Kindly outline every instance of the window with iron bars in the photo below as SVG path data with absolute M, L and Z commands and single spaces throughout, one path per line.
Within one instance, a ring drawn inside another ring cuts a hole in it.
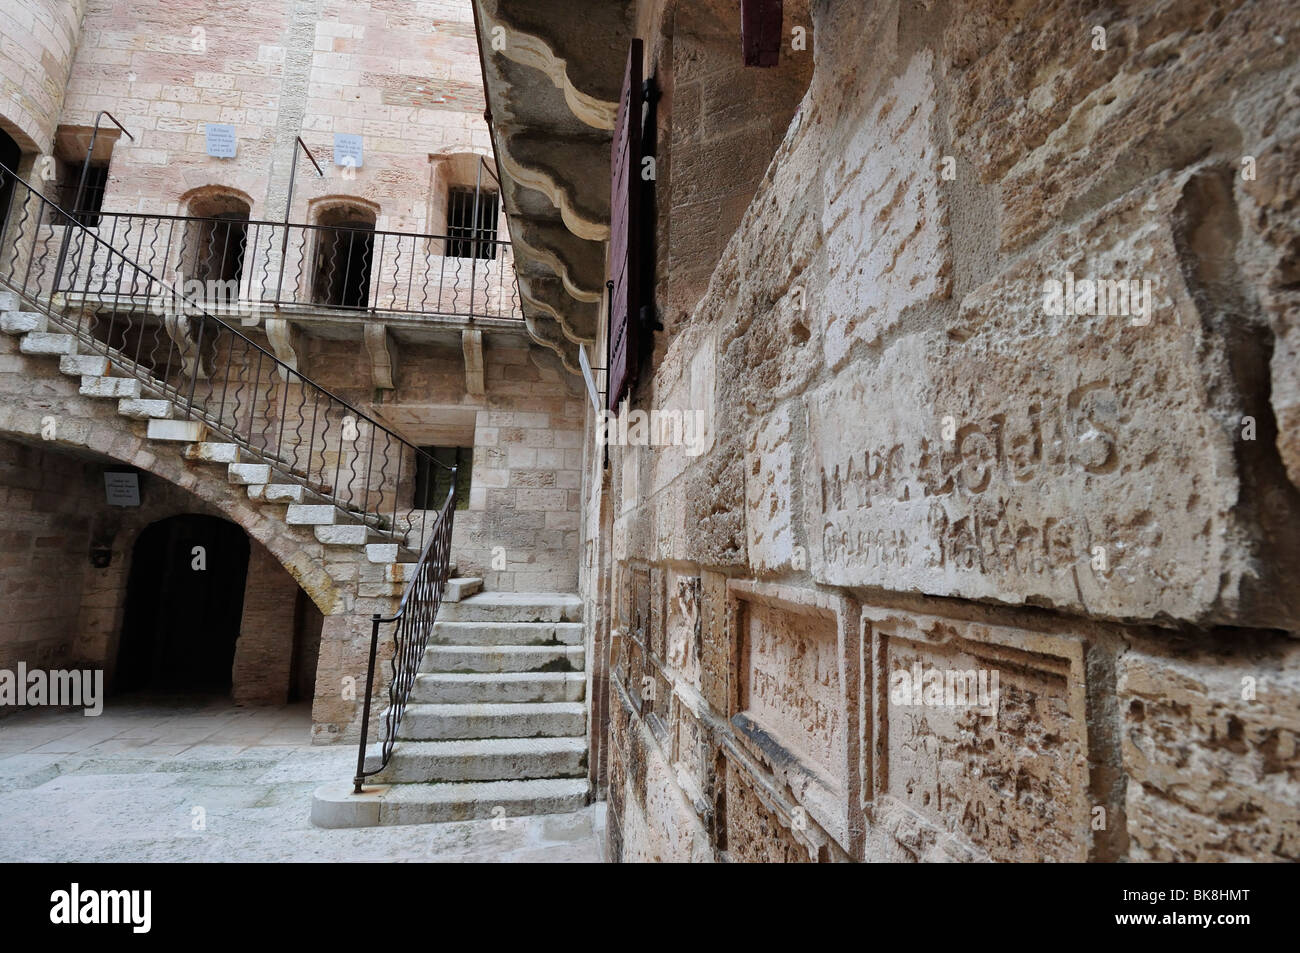
M 497 193 L 466 188 L 453 188 L 449 190 L 447 219 L 448 225 L 447 257 L 472 258 L 491 260 L 496 257 L 495 243 L 497 232 L 498 206 L 499 202 Z
M 82 168 L 80 162 L 62 161 L 58 203 L 77 222 L 87 228 L 98 228 L 109 172 L 108 163 L 93 163 L 88 166 L 85 185 L 80 198 L 80 208 L 74 209 Z

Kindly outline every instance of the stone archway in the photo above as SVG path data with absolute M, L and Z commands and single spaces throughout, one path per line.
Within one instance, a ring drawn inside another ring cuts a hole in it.
M 253 501 L 243 485 L 229 483 L 226 465 L 186 457 L 182 444 L 148 440 L 143 426 L 117 414 L 117 403 L 80 395 L 51 359 L 24 357 L 22 373 L 0 375 L 0 437 L 39 447 L 94 454 L 96 458 L 133 467 L 193 495 L 211 511 L 237 524 L 291 577 L 322 617 L 320 659 L 316 672 L 313 705 L 313 737 L 320 742 L 348 740 L 358 735 L 362 701 L 355 689 L 366 669 L 372 614 L 391 615 L 396 606 L 384 565 L 369 563 L 363 551 L 332 549 L 316 539 L 311 527 L 288 525 L 283 508 Z M 0 336 L 0 353 L 17 353 L 17 338 Z

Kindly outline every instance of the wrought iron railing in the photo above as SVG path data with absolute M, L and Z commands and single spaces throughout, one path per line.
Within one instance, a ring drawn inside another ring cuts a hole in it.
M 391 617 L 385 618 L 377 614 L 372 617 L 372 632 L 356 772 L 354 779 L 354 792 L 360 794 L 365 779 L 378 773 L 389 763 L 400 723 L 416 680 L 437 616 L 449 571 L 455 490 L 453 485 L 439 512 L 412 576 L 405 589 L 397 612 Z M 390 679 L 388 685 L 389 704 L 383 716 L 384 730 L 376 764 L 367 770 L 366 763 L 372 695 L 381 625 L 394 624 Z
M 139 379 L 147 396 L 172 401 L 172 416 L 197 421 L 311 492 L 306 501 L 332 505 L 346 515 L 345 522 L 365 524 L 381 539 L 427 550 L 428 524 L 416 490 L 417 472 L 435 467 L 455 471 L 311 380 L 92 231 L 72 220 L 67 213 L 1 165 L 0 174 L 13 182 L 11 200 L 0 229 L 0 282 L 45 314 L 55 330 L 76 336 L 79 351 L 108 356 L 114 372 Z M 125 296 L 142 297 L 148 307 L 124 305 Z
M 350 226 L 307 225 L 226 217 L 201 217 L 102 212 L 95 214 L 94 237 L 139 264 L 144 271 L 169 282 L 220 313 L 260 310 L 340 308 L 364 312 L 493 319 L 523 320 L 510 243 L 481 230 L 476 237 L 405 233 Z M 111 295 L 128 304 L 140 298 L 139 289 L 111 274 L 86 269 L 76 273 L 64 291 L 93 298 Z M 78 233 L 72 243 L 90 241 Z

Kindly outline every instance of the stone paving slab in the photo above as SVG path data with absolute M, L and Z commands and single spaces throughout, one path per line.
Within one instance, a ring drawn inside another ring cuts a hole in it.
M 109 704 L 98 718 L 56 710 L 27 711 L 0 718 L 0 862 L 343 862 L 600 862 L 604 804 L 570 814 L 381 828 L 324 830 L 308 820 L 312 793 L 320 784 L 351 775 L 356 751 L 349 746 L 311 746 L 309 709 L 305 706 L 242 708 L 225 701 L 134 700 Z

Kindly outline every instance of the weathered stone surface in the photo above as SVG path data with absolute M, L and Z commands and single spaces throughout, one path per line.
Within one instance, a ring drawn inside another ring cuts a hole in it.
M 1021 247 L 1060 221 L 1126 191 L 1150 169 L 1182 167 L 1225 145 L 1236 163 L 1238 131 L 1226 113 L 1225 89 L 1246 87 L 1256 75 L 1294 63 L 1299 25 L 1286 4 L 1208 0 L 1153 3 L 1103 13 L 1082 0 L 1053 0 L 1025 10 L 1010 2 L 962 5 L 945 41 L 950 65 L 945 84 L 955 95 L 952 127 L 958 148 L 973 161 L 985 181 L 1002 181 L 1005 209 L 1000 230 L 1004 247 Z M 1097 27 L 1105 29 L 1104 48 L 1098 48 Z
M 1118 694 L 1123 721 L 1123 764 L 1128 775 L 1127 812 L 1131 856 L 1136 860 L 1217 862 L 1244 858 L 1294 862 L 1300 859 L 1300 821 L 1295 812 L 1300 799 L 1300 644 L 1270 644 L 1267 638 L 1246 639 L 1237 634 L 1196 645 L 1191 640 L 1165 645 L 1146 640 L 1119 657 Z
M 912 56 L 905 71 L 855 119 L 842 119 L 843 134 L 849 137 L 838 157 L 828 163 L 823 182 L 823 237 L 826 248 L 824 306 L 826 362 L 833 368 L 840 366 L 856 341 L 874 343 L 897 326 L 901 313 L 912 305 L 948 295 L 951 269 L 946 208 L 939 186 L 939 163 L 931 132 L 935 103 L 931 53 L 923 52 Z
M 877 363 L 856 365 L 807 397 L 811 447 L 805 469 L 807 519 L 819 532 L 811 541 L 812 568 L 818 581 L 1059 606 L 1113 617 L 1219 619 L 1267 624 L 1293 617 L 1292 596 L 1270 591 L 1280 566 L 1260 567 L 1247 540 L 1260 534 L 1237 514 L 1242 482 L 1235 465 L 1233 441 L 1243 413 L 1224 344 L 1214 333 L 1185 282 L 1172 218 L 1194 179 L 1177 175 L 1117 201 L 969 295 L 946 336 L 914 335 L 898 340 Z M 1053 316 L 1045 311 L 1044 282 L 1069 276 L 1149 280 L 1151 315 Z
M 745 455 L 747 552 L 751 568 L 757 573 L 788 568 L 794 560 L 794 499 L 797 477 L 793 469 L 791 441 L 791 411 L 789 405 L 784 405 L 765 420 L 752 436 Z
M 1090 846 L 1089 754 L 1083 641 L 1076 637 L 928 617 L 867 607 L 863 609 L 864 697 L 871 697 L 876 746 L 863 737 L 863 777 L 869 777 L 870 801 L 896 839 L 899 829 L 918 828 L 904 823 L 890 803 L 904 805 L 937 833 L 902 844 L 917 859 L 933 850 L 954 854 L 948 834 L 966 846 L 955 853 L 1007 861 L 1086 860 Z
M 739 678 L 738 711 L 778 742 L 826 773 L 827 777 L 843 783 L 843 753 L 846 713 L 842 710 L 839 671 L 839 648 L 834 617 L 817 614 L 797 614 L 767 605 L 745 603 L 740 619 Z
M 1300 87 L 1293 86 L 1284 93 L 1246 111 L 1260 141 L 1235 177 L 1245 250 L 1243 271 L 1274 335 L 1270 367 L 1270 402 L 1276 423 L 1276 447 L 1291 483 L 1300 488 L 1300 217 L 1295 212 L 1300 199 Z
M 794 587 L 734 581 L 730 585 L 734 693 L 727 710 L 739 742 L 800 808 L 848 852 L 855 852 L 861 839 L 851 820 L 860 785 L 856 765 L 861 739 L 858 732 L 858 609 L 852 600 Z

